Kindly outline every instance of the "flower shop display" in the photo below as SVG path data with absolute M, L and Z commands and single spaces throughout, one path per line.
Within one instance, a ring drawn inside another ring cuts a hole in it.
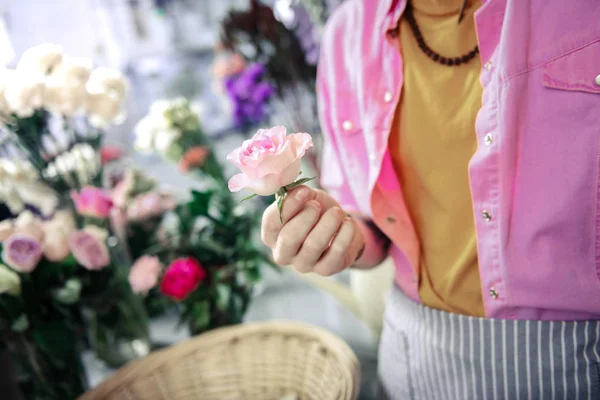
M 81 346 L 91 345 L 97 356 L 110 365 L 116 366 L 149 352 L 150 346 L 146 313 L 140 298 L 132 292 L 127 279 L 128 268 L 131 264 L 122 238 L 118 237 L 112 223 L 116 207 L 109 191 L 102 186 L 106 179 L 104 166 L 119 158 L 118 151 L 103 148 L 103 129 L 123 119 L 127 82 L 119 71 L 101 67 L 93 69 L 89 61 L 64 55 L 59 46 L 49 44 L 34 47 L 25 52 L 14 70 L 0 70 L 0 114 L 3 123 L 0 127 L 0 200 L 9 206 L 15 218 L 1 222 L 2 262 L 12 269 L 31 290 L 22 290 L 17 302 L 7 293 L 0 294 L 0 302 L 3 306 L 0 319 L 13 322 L 0 335 L 0 342 L 7 346 L 15 340 L 22 341 L 35 339 L 33 351 L 46 351 L 37 331 L 64 332 L 69 348 L 63 345 L 65 354 L 76 354 Z M 30 398 L 75 398 L 60 394 L 61 379 L 44 379 L 49 395 L 35 394 Z M 36 370 L 40 367 L 30 363 L 28 373 L 22 374 L 21 386 L 26 392 L 30 386 L 39 384 Z M 68 364 L 58 363 L 63 369 L 78 362 L 75 356 Z M 16 317 L 30 322 L 15 325 Z M 14 359 L 21 355 L 13 352 Z M 78 374 L 70 373 L 74 380 Z

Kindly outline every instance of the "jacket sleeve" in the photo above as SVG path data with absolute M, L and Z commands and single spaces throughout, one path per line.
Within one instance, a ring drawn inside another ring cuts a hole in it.
M 331 89 L 336 87 L 335 83 L 346 71 L 336 71 L 336 66 L 344 65 L 343 60 L 334 60 L 336 54 L 340 55 L 339 48 L 343 43 L 335 43 L 341 39 L 343 19 L 340 14 L 341 6 L 330 19 L 324 30 L 321 45 L 321 52 L 318 65 L 316 89 L 321 130 L 323 137 L 323 150 L 320 182 L 322 186 L 327 190 L 329 194 L 337 200 L 346 212 L 360 212 L 347 180 L 347 175 L 343 166 L 342 151 L 338 145 L 333 119 L 336 114 L 334 109 L 339 106 Z M 334 50 L 337 45 L 338 51 Z

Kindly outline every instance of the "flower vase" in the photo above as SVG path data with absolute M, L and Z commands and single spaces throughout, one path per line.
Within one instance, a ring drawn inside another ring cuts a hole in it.
M 12 332 L 1 335 L 0 346 L 4 346 L 6 351 L 10 357 L 11 365 L 7 369 L 3 366 L 4 373 L 12 373 L 14 376 L 13 381 L 17 384 L 22 400 L 56 400 L 75 399 L 85 392 L 87 388 L 87 381 L 84 369 L 79 356 L 79 343 L 74 330 L 62 323 L 50 323 L 50 324 L 34 331 L 29 330 L 25 332 Z
M 149 354 L 151 347 L 148 324 L 148 317 L 141 298 L 132 292 L 126 281 L 121 281 L 118 287 L 110 291 L 111 298 L 106 297 L 106 302 L 84 310 L 88 325 L 88 336 L 96 357 L 112 368 L 117 368 L 131 361 Z

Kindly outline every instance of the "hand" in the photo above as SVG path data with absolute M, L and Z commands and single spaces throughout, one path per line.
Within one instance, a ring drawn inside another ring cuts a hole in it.
M 283 203 L 281 213 L 281 220 L 276 204 L 272 204 L 265 211 L 262 218 L 261 235 L 263 242 L 272 249 L 275 262 L 280 265 L 293 265 L 299 272 L 313 272 L 327 276 L 337 273 L 350 266 L 355 262 L 364 248 L 364 240 L 362 232 L 355 221 L 342 210 L 337 202 L 325 192 L 304 186 L 300 186 L 288 192 Z

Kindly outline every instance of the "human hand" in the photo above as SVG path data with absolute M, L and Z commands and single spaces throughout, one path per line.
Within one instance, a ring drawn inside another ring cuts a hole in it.
M 337 202 L 324 191 L 312 189 L 305 186 L 300 186 L 289 191 L 284 200 L 281 211 L 281 218 L 275 203 L 268 207 L 263 214 L 261 229 L 261 238 L 266 245 L 272 249 L 275 262 L 280 265 L 293 265 L 299 272 L 314 272 L 318 274 L 327 276 L 337 273 L 350 266 L 358 259 L 364 249 L 365 241 L 361 230 L 356 222 L 342 210 Z

